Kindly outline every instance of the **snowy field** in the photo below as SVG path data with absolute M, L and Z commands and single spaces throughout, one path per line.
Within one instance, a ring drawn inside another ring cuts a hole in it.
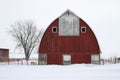
M 120 64 L 116 64 L 102 65 L 83 64 L 75 64 L 73 65 L 64 66 L 62 65 L 40 65 L 42 66 L 34 65 L 0 65 L 0 80 L 120 80 Z

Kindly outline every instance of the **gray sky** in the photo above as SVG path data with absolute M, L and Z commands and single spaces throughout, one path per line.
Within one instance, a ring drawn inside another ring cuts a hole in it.
M 0 48 L 9 48 L 10 50 L 10 52 L 14 52 L 15 44 L 15 43 L 12 38 L 7 31 L 9 28 L 10 30 L 10 25 L 19 20 L 33 20 L 37 25 L 38 29 L 46 29 L 50 23 L 58 17 L 65 11 L 68 9 L 69 9 L 72 11 L 86 22 L 87 22 L 94 32 L 98 40 L 101 50 L 102 54 L 100 55 L 103 57 L 116 56 L 120 56 L 120 35 L 119 37 L 120 31 L 120 0 L 0 0 L 0 41 Z

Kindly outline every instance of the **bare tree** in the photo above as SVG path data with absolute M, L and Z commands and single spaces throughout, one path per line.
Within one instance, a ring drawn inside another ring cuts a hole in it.
M 29 60 L 29 58 L 32 52 L 39 44 L 41 35 L 41 31 L 38 31 L 37 27 L 36 26 L 33 22 L 34 21 L 27 21 L 21 22 L 23 21 L 20 21 L 16 22 L 17 23 L 11 25 L 11 29 L 9 31 L 10 33 L 13 37 L 17 43 L 17 46 L 16 47 L 22 48 L 24 52 L 25 56 L 25 59 L 28 60 Z

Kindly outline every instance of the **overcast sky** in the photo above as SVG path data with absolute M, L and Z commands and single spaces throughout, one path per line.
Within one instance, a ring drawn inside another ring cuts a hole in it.
M 10 49 L 10 52 L 14 52 L 15 44 L 15 43 L 12 38 L 7 31 L 9 28 L 10 30 L 10 25 L 15 23 L 16 21 L 23 20 L 33 20 L 37 25 L 38 29 L 46 29 L 50 23 L 58 17 L 68 9 L 69 9 L 74 12 L 74 13 L 85 21 L 91 27 L 95 34 L 98 40 L 101 50 L 102 54 L 101 55 L 102 57 L 115 56 L 120 56 L 120 0 L 0 0 L 0 48 L 6 48 Z

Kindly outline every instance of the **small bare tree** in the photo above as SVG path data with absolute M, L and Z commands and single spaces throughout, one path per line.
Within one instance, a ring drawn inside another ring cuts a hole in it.
M 16 45 L 17 49 L 18 47 L 23 49 L 23 51 L 25 55 L 25 59 L 28 61 L 30 56 L 32 52 L 35 48 L 36 47 L 39 45 L 41 35 L 41 31 L 38 31 L 37 27 L 36 26 L 33 22 L 34 21 L 23 21 L 25 22 L 21 21 L 20 21 L 16 22 L 16 23 L 11 25 L 12 28 L 9 30 L 10 33 L 17 43 L 17 47 Z

